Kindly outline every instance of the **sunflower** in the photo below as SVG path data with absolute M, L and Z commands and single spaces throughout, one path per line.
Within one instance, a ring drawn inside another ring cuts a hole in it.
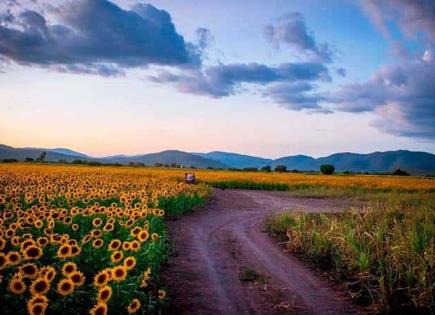
M 42 249 L 39 247 L 35 245 L 29 245 L 24 251 L 24 258 L 28 260 L 33 259 L 39 259 L 42 255 Z
M 46 246 L 49 242 L 48 238 L 46 237 L 39 237 L 37 240 L 38 245 L 44 247 L 42 246 Z
M 131 230 L 130 235 L 133 237 L 135 237 L 143 230 L 139 227 L 137 226 Z
M 78 231 L 79 227 L 79 225 L 77 224 L 72 224 L 71 228 L 72 228 L 73 231 Z
M 74 257 L 80 255 L 81 251 L 81 247 L 77 245 L 71 245 L 71 257 Z
M 39 274 L 50 282 L 53 281 L 57 273 L 54 267 L 51 266 L 41 267 Z
M 20 242 L 20 238 L 19 236 L 15 236 L 11 238 L 11 241 L 10 241 L 13 246 L 19 246 Z
M 42 295 L 36 295 L 32 297 L 31 298 L 27 303 L 28 310 L 30 305 L 36 304 L 40 303 L 49 305 L 48 304 L 48 300 L 46 296 Z
M 62 270 L 62 274 L 65 276 L 70 276 L 73 272 L 77 271 L 77 265 L 73 262 L 68 262 L 64 264 L 61 270 Z
M 100 219 L 102 218 L 96 218 L 92 221 L 92 225 L 97 228 L 104 222 Z
M 94 276 L 94 282 L 93 282 L 95 287 L 101 287 L 106 285 L 110 279 L 108 275 L 105 271 L 100 271 L 99 273 Z
M 31 294 L 35 296 L 36 295 L 44 295 L 48 292 L 50 288 L 50 284 L 48 280 L 46 278 L 42 277 L 40 277 L 33 281 L 30 288 Z
M 44 315 L 47 307 L 47 304 L 41 303 L 37 303 L 30 305 L 30 307 L 28 309 L 29 314 L 32 315 Z
M 159 239 L 159 235 L 156 233 L 152 233 L 151 237 L 153 241 L 157 241 Z
M 66 244 L 65 245 L 61 245 L 58 249 L 57 254 L 57 256 L 61 259 L 69 258 L 71 255 L 72 251 L 72 247 L 70 245 Z
M 44 223 L 40 220 L 36 220 L 34 223 L 35 228 L 39 229 L 42 228 L 43 224 Z
M 146 230 L 142 230 L 137 236 L 138 240 L 141 242 L 145 242 L 149 237 L 149 232 Z
M 9 289 L 12 293 L 16 295 L 20 295 L 24 293 L 26 290 L 26 285 L 22 280 L 20 277 L 13 277 L 9 283 Z
M 134 268 L 136 264 L 136 258 L 132 256 L 128 257 L 124 260 L 124 266 L 129 270 L 130 270 Z
M 166 292 L 164 290 L 160 289 L 159 291 L 158 289 L 158 298 L 162 300 L 166 297 Z
M 78 271 L 74 271 L 67 277 L 70 279 L 74 282 L 75 287 L 83 285 L 85 281 L 85 277 L 82 273 Z
M 116 263 L 122 260 L 123 256 L 123 253 L 121 251 L 118 251 L 114 252 L 111 256 L 111 261 L 114 263 Z
M 57 286 L 57 291 L 60 295 L 65 296 L 69 295 L 70 294 L 74 291 L 75 285 L 74 287 L 74 283 L 71 279 L 67 278 L 64 278 L 60 280 Z
M 108 309 L 106 304 L 104 303 L 98 303 L 90 310 L 90 314 L 93 315 L 106 315 Z
M 130 250 L 130 242 L 126 241 L 124 243 L 123 241 L 122 248 L 124 250 Z
M 107 224 L 103 227 L 103 231 L 108 232 L 112 231 L 114 229 L 114 225 L 111 223 L 105 223 Z
M 97 229 L 95 229 L 91 231 L 91 236 L 95 238 L 97 238 L 101 236 L 102 234 L 101 230 Z
M 106 285 L 98 290 L 97 299 L 98 303 L 102 302 L 103 303 L 107 303 L 110 298 L 111 298 L 112 294 L 112 289 L 111 287 Z
M 21 259 L 21 257 L 19 253 L 15 251 L 10 251 L 6 256 L 6 261 L 7 265 L 16 265 L 20 263 Z
M 119 282 L 125 280 L 125 279 L 127 275 L 127 268 L 124 266 L 114 266 L 116 267 L 112 268 L 111 273 L 112 279 Z
M 33 263 L 28 263 L 19 267 L 19 271 L 20 275 L 24 278 L 31 279 L 37 278 L 36 277 L 38 273 L 38 267 Z
M 135 252 L 139 250 L 141 246 L 140 244 L 141 243 L 136 240 L 135 240 L 133 241 L 132 241 L 130 246 L 132 251 L 136 251 Z
M 137 312 L 141 306 L 141 303 L 139 299 L 136 298 L 132 300 L 127 309 L 129 314 L 132 314 Z
M 117 239 L 113 239 L 109 244 L 108 248 L 110 251 L 114 251 L 118 250 L 121 246 L 122 245 L 121 241 Z
M 102 239 L 98 239 L 94 240 L 92 244 L 94 248 L 99 248 L 103 246 L 104 242 Z

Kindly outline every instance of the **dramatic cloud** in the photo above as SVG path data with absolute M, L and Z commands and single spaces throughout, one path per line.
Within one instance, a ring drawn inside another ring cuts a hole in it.
M 178 34 L 168 12 L 160 10 L 149 4 L 137 4 L 129 10 L 125 10 L 106 0 L 77 0 L 66 2 L 60 6 L 50 8 L 50 19 L 38 12 L 26 9 L 15 13 L 9 10 L 3 13 L 0 23 L 0 54 L 18 63 L 48 67 L 65 71 L 91 73 L 95 73 L 103 75 L 113 75 L 122 72 L 122 68 L 127 67 L 147 66 L 152 64 L 190 67 L 199 65 L 200 59 L 192 45 L 185 42 L 184 38 Z M 201 43 L 205 43 L 205 34 Z
M 191 71 L 185 71 L 177 74 L 167 71 L 161 71 L 157 75 L 150 77 L 152 81 L 160 83 L 171 83 L 175 85 L 178 90 L 184 92 L 215 97 L 221 97 L 238 93 L 243 84 L 260 84 L 266 86 L 273 83 L 280 83 L 278 84 L 269 86 L 263 94 L 277 100 L 282 104 L 286 103 L 288 108 L 297 110 L 304 109 L 310 109 L 319 107 L 317 103 L 318 99 L 306 94 L 307 90 L 312 90 L 314 86 L 307 83 L 314 81 L 331 81 L 328 70 L 323 64 L 317 63 L 288 63 L 282 64 L 276 67 L 270 67 L 263 64 L 251 63 L 249 64 L 234 64 L 213 66 L 206 68 L 202 71 L 197 70 Z
M 375 24 L 387 35 L 391 34 L 387 23 L 394 21 L 398 24 L 403 33 L 410 37 L 415 37 L 418 32 L 424 32 L 426 35 L 428 40 L 434 43 L 435 41 L 435 1 L 431 0 L 386 0 L 382 1 L 376 0 L 361 1 L 364 8 L 370 15 Z
M 380 117 L 372 124 L 377 128 L 388 133 L 401 136 L 415 137 L 425 139 L 435 139 L 435 91 L 434 87 L 435 77 L 435 63 L 432 52 L 427 51 L 421 60 L 411 60 L 399 65 L 384 67 L 367 82 L 363 84 L 346 85 L 339 91 L 329 96 L 327 101 L 336 104 L 336 110 L 352 112 L 375 112 Z
M 268 24 L 265 28 L 266 37 L 278 48 L 283 44 L 288 45 L 297 49 L 304 54 L 319 62 L 331 62 L 332 56 L 333 54 L 330 48 L 326 43 L 319 45 L 315 40 L 314 35 L 308 32 L 305 23 L 304 17 L 299 13 L 289 13 L 279 19 L 274 23 Z

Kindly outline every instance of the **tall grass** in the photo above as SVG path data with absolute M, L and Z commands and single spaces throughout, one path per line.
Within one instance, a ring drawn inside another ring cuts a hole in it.
M 288 248 L 292 251 L 305 255 L 322 268 L 330 272 L 337 280 L 345 282 L 355 302 L 371 306 L 376 312 L 391 313 L 435 313 L 435 275 L 434 271 L 435 253 L 435 197 L 429 194 L 411 194 L 375 200 L 362 211 L 349 211 L 342 213 L 287 213 L 268 218 L 266 226 L 269 232 L 286 239 Z

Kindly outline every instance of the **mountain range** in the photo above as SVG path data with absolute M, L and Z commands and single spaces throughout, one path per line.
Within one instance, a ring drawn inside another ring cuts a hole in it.
M 156 153 L 129 156 L 125 155 L 119 155 L 103 157 L 93 157 L 83 153 L 64 148 L 57 148 L 53 149 L 28 147 L 22 148 L 16 148 L 5 145 L 0 145 L 0 160 L 7 159 L 16 159 L 21 161 L 27 158 L 36 159 L 42 152 L 46 152 L 46 161 L 62 161 L 71 162 L 76 160 L 126 164 L 130 162 L 152 165 L 156 163 L 169 164 L 175 163 L 185 167 L 208 168 L 245 168 L 252 167 L 259 168 L 269 165 L 273 167 L 280 165 L 284 165 L 290 170 L 296 169 L 302 171 L 318 171 L 321 164 L 333 164 L 338 172 L 346 171 L 361 172 L 390 172 L 400 168 L 412 174 L 435 174 L 435 154 L 402 150 L 371 153 L 367 154 L 349 153 L 337 153 L 325 157 L 315 158 L 304 155 L 287 156 L 276 159 L 270 159 L 234 153 L 217 151 L 206 153 L 193 153 L 176 150 L 168 150 Z

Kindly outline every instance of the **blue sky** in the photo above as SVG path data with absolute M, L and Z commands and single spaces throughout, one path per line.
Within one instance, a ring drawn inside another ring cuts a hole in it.
M 342 151 L 363 152 L 405 149 L 435 152 L 435 97 L 434 80 L 435 4 L 430 1 L 366 1 L 221 1 L 154 1 L 150 3 L 126 0 L 32 1 L 8 0 L 0 5 L 0 142 L 16 146 L 67 147 L 96 155 L 123 153 L 132 154 L 175 148 L 188 151 L 225 150 L 270 157 L 297 154 L 320 156 Z

